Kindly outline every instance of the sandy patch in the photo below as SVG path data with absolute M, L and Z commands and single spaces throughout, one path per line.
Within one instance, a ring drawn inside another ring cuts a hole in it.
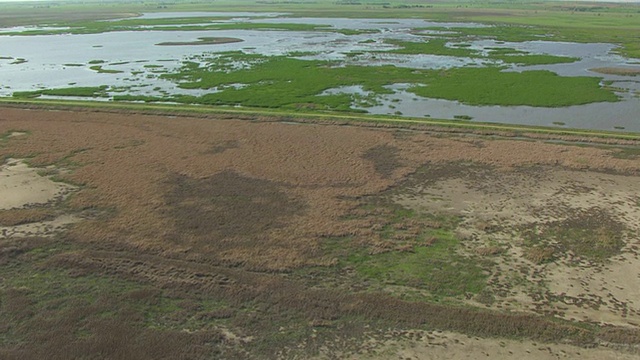
M 465 251 L 475 255 L 481 248 L 500 247 L 505 252 L 489 258 L 497 264 L 489 281 L 491 299 L 483 306 L 505 310 L 522 310 L 552 315 L 571 320 L 583 320 L 635 327 L 640 324 L 640 291 L 637 285 L 640 280 L 640 260 L 638 256 L 640 241 L 640 204 L 637 191 L 638 178 L 632 176 L 551 168 L 499 170 L 488 168 L 462 168 L 457 172 L 418 182 L 396 196 L 394 200 L 403 206 L 428 212 L 442 212 L 461 215 L 464 219 L 458 230 L 459 236 L 464 239 Z M 537 263 L 531 259 L 531 234 L 541 233 L 552 226 L 560 234 L 568 226 L 578 228 L 606 229 L 624 242 L 620 253 L 604 260 L 589 258 L 566 250 L 561 235 L 544 235 L 546 243 L 536 246 L 552 248 L 554 260 Z
M 615 360 L 638 359 L 638 354 L 625 353 L 606 348 L 586 349 L 568 345 L 558 344 L 545 344 L 526 341 L 491 339 L 484 339 L 448 332 L 426 332 L 412 331 L 412 340 L 394 340 L 384 341 L 373 347 L 375 352 L 343 358 L 356 360 L 365 359 L 440 360 L 449 359 L 484 359 L 501 360 L 505 359 L 532 360 L 582 359 L 587 360 Z
M 9 159 L 4 165 L 0 166 L 0 210 L 5 210 L 25 207 L 29 205 L 44 204 L 60 199 L 70 192 L 74 188 L 70 185 L 52 181 L 50 178 L 38 175 L 38 169 L 32 168 L 21 160 L 13 159 Z
M 0 227 L 0 240 L 4 239 L 13 238 L 31 237 L 32 236 L 46 237 L 54 235 L 57 232 L 64 230 L 69 225 L 78 222 L 80 218 L 73 215 L 62 215 L 50 221 L 44 221 L 12 226 Z
M 44 206 L 55 206 L 56 202 L 61 200 L 77 188 L 71 185 L 53 181 L 48 177 L 39 175 L 39 169 L 30 167 L 21 160 L 9 159 L 4 165 L 0 166 L 0 210 L 9 211 L 28 207 L 33 205 Z M 31 222 L 12 226 L 0 226 L 0 240 L 4 239 L 37 236 L 51 236 L 62 230 L 67 226 L 80 220 L 77 216 L 69 214 L 63 214 L 51 220 Z

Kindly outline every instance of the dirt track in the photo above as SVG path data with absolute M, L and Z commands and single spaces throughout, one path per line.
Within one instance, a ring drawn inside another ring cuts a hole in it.
M 327 239 L 350 237 L 364 249 L 390 248 L 386 240 L 372 229 L 377 210 L 362 210 L 363 198 L 379 196 L 392 198 L 400 205 L 420 211 L 452 213 L 465 217 L 457 232 L 465 241 L 461 254 L 495 244 L 507 250 L 495 264 L 503 274 L 524 263 L 530 271 L 522 276 L 532 284 L 552 281 L 545 303 L 533 304 L 527 284 L 509 289 L 511 293 L 497 294 L 489 307 L 495 310 L 516 309 L 539 315 L 561 310 L 556 316 L 631 326 L 639 315 L 634 293 L 628 291 L 638 279 L 630 278 L 614 296 L 617 301 L 624 302 L 627 310 L 611 304 L 591 314 L 580 304 L 565 309 L 560 301 L 594 295 L 607 279 L 587 268 L 570 267 L 564 258 L 552 263 L 537 264 L 525 259 L 523 240 L 509 245 L 511 229 L 524 229 L 533 222 L 551 224 L 569 218 L 567 204 L 585 209 L 603 205 L 625 229 L 619 262 L 598 264 L 604 271 L 628 273 L 621 267 L 637 241 L 637 198 L 633 198 L 640 169 L 640 162 L 633 155 L 623 159 L 618 150 L 544 143 L 540 141 L 500 140 L 375 128 L 148 115 L 32 110 L 0 108 L 0 135 L 24 131 L 27 135 L 1 138 L 0 156 L 28 160 L 35 167 L 55 166 L 58 177 L 82 188 L 64 203 L 65 211 L 86 217 L 63 234 L 64 241 L 75 244 L 75 250 L 54 256 L 47 264 L 79 274 L 110 274 L 181 294 L 223 294 L 229 299 L 273 302 L 286 309 L 303 309 L 309 296 L 331 304 L 343 304 L 336 314 L 358 313 L 367 300 L 346 298 L 332 293 L 319 295 L 302 283 L 289 284 L 280 274 L 314 266 L 336 266 L 336 254 L 325 251 Z M 325 315 L 334 310 L 318 305 L 310 317 L 330 320 L 344 315 Z M 577 279 L 591 277 L 573 293 L 561 290 Z M 497 291 L 506 280 L 495 271 L 490 289 Z M 564 209 L 565 213 L 529 212 L 531 203 L 542 209 Z M 252 332 L 239 324 L 236 331 Z M 486 306 L 471 299 L 473 306 Z

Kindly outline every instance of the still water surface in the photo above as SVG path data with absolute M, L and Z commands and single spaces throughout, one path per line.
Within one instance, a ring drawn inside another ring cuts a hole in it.
M 74 86 L 115 86 L 128 93 L 155 96 L 170 94 L 200 95 L 220 90 L 182 90 L 174 82 L 160 78 L 160 73 L 178 70 L 183 61 L 202 55 L 237 50 L 264 55 L 285 55 L 295 52 L 311 52 L 299 58 L 340 61 L 346 64 L 366 66 L 390 65 L 421 69 L 436 69 L 469 66 L 483 66 L 488 59 L 430 55 L 404 55 L 378 52 L 395 48 L 384 41 L 389 39 L 415 41 L 427 35 L 434 36 L 462 27 L 483 26 L 470 23 L 438 23 L 417 19 L 373 19 L 293 18 L 281 13 L 151 13 L 140 16 L 145 19 L 200 17 L 220 17 L 219 22 L 284 23 L 326 25 L 329 31 L 225 30 L 182 31 L 130 31 L 77 35 L 8 36 L 2 32 L 34 30 L 32 27 L 0 29 L 0 96 L 11 96 L 13 92 Z M 471 49 L 483 51 L 498 47 L 513 48 L 535 54 L 547 54 L 581 58 L 575 63 L 538 66 L 510 66 L 506 71 L 549 70 L 564 76 L 592 76 L 614 81 L 613 86 L 626 90 L 619 93 L 623 101 L 615 103 L 598 103 L 560 108 L 543 108 L 523 106 L 470 106 L 454 101 L 423 98 L 408 92 L 405 84 L 390 86 L 394 94 L 377 96 L 378 105 L 362 109 L 374 114 L 400 114 L 404 116 L 452 119 L 461 115 L 470 116 L 476 121 L 630 131 L 640 131 L 640 77 L 598 74 L 589 70 L 601 67 L 638 67 L 636 59 L 627 59 L 615 54 L 615 45 L 596 43 L 591 44 L 544 41 L 545 40 L 516 43 L 480 40 L 464 43 Z M 239 37 L 243 42 L 226 44 L 190 46 L 157 46 L 163 42 L 183 42 L 194 41 L 202 37 Z M 94 60 L 101 60 L 104 69 L 122 71 L 118 73 L 99 73 L 89 68 Z M 324 93 L 363 93 L 357 85 L 339 89 L 329 89 Z M 346 35 L 332 30 L 377 30 L 370 33 Z

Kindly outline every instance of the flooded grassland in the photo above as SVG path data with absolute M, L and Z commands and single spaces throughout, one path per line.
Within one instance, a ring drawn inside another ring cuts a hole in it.
M 310 111 L 345 111 L 387 115 L 625 131 L 640 131 L 637 115 L 640 106 L 637 59 L 625 58 L 614 44 L 559 41 L 535 28 L 494 26 L 464 22 L 435 22 L 418 19 L 299 18 L 276 13 L 149 13 L 138 18 L 88 23 L 83 25 L 57 24 L 42 28 L 32 27 L 7 28 L 0 31 L 0 95 L 18 97 L 71 98 L 263 107 Z

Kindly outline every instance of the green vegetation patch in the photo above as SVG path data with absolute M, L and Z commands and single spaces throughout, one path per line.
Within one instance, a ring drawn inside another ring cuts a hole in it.
M 541 27 L 532 26 L 506 25 L 505 24 L 486 27 L 445 28 L 438 28 L 435 30 L 448 31 L 455 31 L 458 37 L 481 37 L 493 39 L 498 41 L 513 42 L 519 42 L 539 40 L 552 37 L 553 35 L 549 30 Z
M 38 97 L 43 95 L 54 96 L 61 96 L 84 97 L 100 97 L 107 96 L 107 92 L 108 86 L 104 85 L 97 87 L 76 87 L 52 89 L 48 89 L 32 91 L 16 92 L 13 93 L 13 97 L 20 98 L 33 98 Z
M 425 42 L 415 42 L 392 40 L 388 40 L 385 42 L 391 44 L 401 47 L 390 51 L 391 53 L 404 54 L 425 54 L 446 56 L 467 57 L 475 57 L 479 56 L 479 52 L 475 50 L 464 47 L 457 47 L 447 46 L 448 39 L 437 39 L 433 38 Z
M 212 18 L 176 18 L 172 19 L 130 19 L 115 21 L 79 21 L 68 23 L 60 23 L 56 25 L 65 29 L 39 29 L 4 33 L 3 35 L 22 36 L 48 35 L 65 34 L 95 34 L 120 31 L 194 31 L 219 30 L 270 30 L 293 31 L 307 31 L 328 30 L 332 28 L 328 25 L 303 24 L 291 23 L 244 23 L 240 22 L 234 23 L 211 22 L 220 19 Z
M 104 69 L 101 65 L 93 65 L 95 66 L 91 66 L 90 69 L 99 73 L 114 74 L 123 73 L 123 71 L 119 70 L 108 69 Z
M 420 213 L 389 202 L 385 194 L 382 198 L 375 198 L 368 200 L 346 220 L 363 219 L 371 223 L 374 233 L 367 241 L 347 238 L 337 239 L 328 239 L 325 243 L 325 252 L 338 258 L 338 268 L 355 270 L 357 277 L 353 281 L 368 284 L 369 290 L 382 289 L 402 298 L 422 301 L 429 300 L 460 299 L 477 294 L 484 289 L 493 264 L 492 260 L 473 254 L 464 254 L 460 240 L 454 233 L 461 219 L 456 216 Z M 392 164 L 398 160 L 383 155 L 378 163 L 387 159 Z M 384 149 L 373 148 L 380 155 Z M 366 158 L 370 159 L 375 155 L 367 154 Z M 325 276 L 332 277 L 329 271 Z
M 338 29 L 336 30 L 330 30 L 344 35 L 350 36 L 353 35 L 358 35 L 369 34 L 378 33 L 381 31 L 377 29 Z
M 444 70 L 420 70 L 387 66 L 372 67 L 366 66 L 352 66 L 336 67 L 334 63 L 326 61 L 309 61 L 279 56 L 269 57 L 230 51 L 211 58 L 185 62 L 178 73 L 161 75 L 176 82 L 184 89 L 217 89 L 218 91 L 197 97 L 184 95 L 161 98 L 121 95 L 114 100 L 168 101 L 217 105 L 239 105 L 256 107 L 354 111 L 350 107 L 356 103 L 366 105 L 375 104 L 375 95 L 393 93 L 386 86 L 398 83 L 416 84 L 408 90 L 424 97 L 448 99 L 476 105 L 525 105 L 546 107 L 575 105 L 601 101 L 617 101 L 618 97 L 611 91 L 600 87 L 598 78 L 586 77 L 562 77 L 548 71 L 506 72 L 499 68 L 468 68 Z M 357 85 L 370 95 L 340 93 L 331 95 L 323 95 L 324 90 Z M 450 50 L 467 52 L 468 48 Z M 234 84 L 244 84 L 240 88 Z
M 525 105 L 543 107 L 558 107 L 608 101 L 613 102 L 620 100 L 613 92 L 599 87 L 600 79 L 591 77 L 563 77 L 549 71 L 534 71 L 512 72 L 502 71 L 501 68 L 491 67 L 487 68 L 460 68 L 441 71 L 441 76 L 435 78 L 425 86 L 417 86 L 408 90 L 418 95 L 425 97 L 454 100 L 473 105 Z
M 417 81 L 424 72 L 390 66 L 378 67 L 363 67 L 359 66 L 333 67 L 331 62 L 321 61 L 307 61 L 280 56 L 270 57 L 232 52 L 207 60 L 205 65 L 195 62 L 186 62 L 178 74 L 164 74 L 163 78 L 171 79 L 179 83 L 181 88 L 192 89 L 209 89 L 216 88 L 223 91 L 198 97 L 190 96 L 172 96 L 172 101 L 187 103 L 199 103 L 223 105 L 232 105 L 239 104 L 247 106 L 277 108 L 308 108 L 352 111 L 350 107 L 355 97 L 349 94 L 321 95 L 325 90 L 350 85 L 360 85 L 367 91 L 374 91 L 378 93 L 391 93 L 383 86 L 397 83 Z M 246 84 L 241 87 L 232 86 L 236 84 Z
M 90 274 L 81 269 L 70 270 L 59 267 L 75 254 L 73 249 L 64 243 L 41 238 L 11 239 L 3 243 L 0 249 L 0 274 L 5 280 L 0 288 L 0 315 L 4 319 L 0 340 L 4 353 L 17 354 L 17 358 L 46 358 L 51 351 L 64 351 L 66 356 L 83 359 L 89 354 L 100 353 L 109 358 L 117 357 L 116 353 L 125 348 L 128 353 L 141 341 L 147 341 L 154 345 L 144 351 L 154 353 L 153 357 L 159 358 L 173 351 L 172 358 L 177 358 L 182 350 L 172 350 L 177 336 L 186 329 L 192 331 L 205 331 L 215 324 L 225 324 L 226 306 L 223 302 L 200 298 L 184 299 L 174 296 L 168 296 L 156 287 L 114 276 Z M 208 344 L 214 346 L 219 338 L 215 333 L 207 336 Z M 104 341 L 118 343 L 119 351 L 104 345 Z
M 348 257 L 344 263 L 354 266 L 359 275 L 367 279 L 375 280 L 388 285 L 397 285 L 408 286 L 419 289 L 424 289 L 436 297 L 458 297 L 469 293 L 476 294 L 485 287 L 488 275 L 476 260 L 458 254 L 459 241 L 450 230 L 433 230 L 423 234 L 430 237 L 428 246 L 415 246 L 402 251 L 392 251 L 374 255 L 366 253 L 354 254 Z
M 639 159 L 640 157 L 640 148 L 630 147 L 628 148 L 622 148 L 615 150 L 617 151 L 612 152 L 612 156 L 615 158 L 624 159 Z

